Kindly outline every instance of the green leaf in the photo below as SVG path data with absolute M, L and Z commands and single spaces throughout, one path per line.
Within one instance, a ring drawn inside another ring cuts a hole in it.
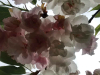
M 100 23 L 95 29 L 95 37 L 97 35 L 100 30 Z
M 9 66 L 2 66 L 1 68 L 0 66 L 0 70 L 3 71 L 8 74 L 25 74 L 26 73 L 24 68 L 22 67 Z M 1 75 L 1 74 L 0 73 L 0 75 Z
M 10 17 L 10 14 L 7 7 L 0 7 L 0 24 L 3 24 L 2 20 L 5 18 Z
M 37 0 L 32 0 L 32 4 L 36 4 L 37 2 Z
M 98 5 L 91 10 L 90 11 L 96 10 L 100 9 L 100 5 Z
M 100 12 L 98 12 L 95 17 L 95 18 L 99 18 L 100 16 Z
M 9 74 L 8 74 L 0 70 L 0 75 L 11 75 Z
M 1 61 L 7 64 L 13 65 L 24 66 L 22 64 L 18 63 L 9 56 L 8 55 L 6 52 L 1 52 L 0 61 Z

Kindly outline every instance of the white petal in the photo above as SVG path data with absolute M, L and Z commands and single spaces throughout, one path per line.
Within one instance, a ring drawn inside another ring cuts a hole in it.
M 69 72 L 71 73 L 75 73 L 77 70 L 77 66 L 73 60 L 69 66 Z
M 55 7 L 58 2 L 58 0 L 53 0 L 48 4 L 47 5 L 47 9 L 53 9 Z
M 21 53 L 17 59 L 18 62 L 22 64 L 30 64 L 32 60 L 30 55 L 29 54 L 27 58 L 24 58 L 22 54 Z
M 78 16 L 77 17 L 73 19 L 72 23 L 73 27 L 74 25 L 78 25 L 82 23 L 87 24 L 88 24 L 88 18 L 86 16 L 82 15 Z
M 45 70 L 43 73 L 43 75 L 57 75 L 51 70 Z
M 11 16 L 16 18 L 21 19 L 21 10 L 20 10 L 16 8 L 11 8 L 13 9 L 9 9 L 9 13 L 10 11 Z
M 81 9 L 80 13 L 79 11 L 80 15 L 82 13 L 84 13 L 89 10 L 90 6 L 90 1 L 88 0 L 82 0 L 80 1 L 86 5 L 82 8 Z
M 23 4 L 33 1 L 31 0 L 12 0 L 15 1 L 15 4 L 19 4 L 23 3 Z

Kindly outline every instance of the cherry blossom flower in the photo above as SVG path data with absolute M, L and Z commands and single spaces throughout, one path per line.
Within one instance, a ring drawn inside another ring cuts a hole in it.
M 70 72 L 71 67 L 68 67 L 71 64 L 72 61 L 75 58 L 75 55 L 74 54 L 75 52 L 74 48 L 69 48 L 67 47 L 66 49 L 64 49 L 67 53 L 64 53 L 62 54 L 62 52 L 61 53 L 58 53 L 59 55 L 56 56 L 56 55 L 55 56 L 53 55 L 53 56 L 50 54 L 49 58 L 50 64 L 49 64 L 50 68 L 52 68 L 54 64 L 56 66 L 56 69 L 57 71 L 54 71 L 58 73 L 60 72 L 61 75 L 62 71 L 65 73 L 69 73 Z M 60 70 L 62 68 L 62 70 Z M 53 68 L 52 70 L 54 70 Z M 58 70 L 59 72 L 57 72 Z M 58 51 L 59 52 L 59 50 Z M 64 56 L 63 56 L 64 55 Z M 75 68 L 76 69 L 76 68 Z
M 97 41 L 96 43 L 97 39 L 97 38 L 94 37 L 96 36 L 92 36 L 89 44 L 87 44 L 87 47 L 82 49 L 83 51 L 82 55 L 83 54 L 87 54 L 86 53 L 90 55 L 93 55 L 94 54 L 94 50 L 95 50 L 97 46 Z
M 40 26 L 41 22 L 39 15 L 33 15 L 26 12 L 23 12 L 22 15 L 22 25 L 24 29 L 31 32 L 34 31 L 38 30 Z
M 23 12 L 21 16 L 21 18 L 22 16 L 21 27 L 29 32 L 32 32 L 38 30 L 41 24 L 40 16 L 41 8 L 40 7 L 36 7 L 34 8 L 28 12 Z
M 45 68 L 48 64 L 48 59 L 45 57 L 41 55 L 39 55 L 36 53 L 34 53 L 32 57 L 32 59 L 33 59 L 31 63 L 34 64 L 36 64 L 36 67 L 41 70 Z
M 4 25 L 4 29 L 8 31 L 14 31 L 19 27 L 20 23 L 21 22 L 14 17 L 9 17 L 5 19 L 3 19 Z
M 90 1 L 88 0 L 87 1 L 81 0 L 50 0 L 48 1 L 42 0 L 43 3 L 43 1 L 48 3 L 47 8 L 48 9 L 53 9 L 53 11 L 55 14 L 59 14 L 60 12 L 60 14 L 69 15 L 74 15 L 78 13 L 81 13 L 79 14 L 86 12 L 90 7 Z
M 30 51 L 35 52 L 41 53 L 41 52 L 46 50 L 50 47 L 50 43 L 48 38 L 40 29 L 38 32 L 34 32 L 26 35 L 26 39 L 28 40 L 28 45 L 29 43 L 28 47 Z

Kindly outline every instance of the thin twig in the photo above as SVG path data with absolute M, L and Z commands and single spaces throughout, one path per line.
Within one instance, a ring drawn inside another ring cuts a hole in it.
M 14 6 L 10 4 L 11 5 L 6 4 L 1 1 L 0 2 L 4 5 L 0 5 L 1 6 L 3 6 L 14 7 L 24 11 L 30 11 L 28 9 L 24 9 L 17 7 Z
M 28 11 L 27 5 L 25 3 L 25 7 Z
M 28 68 L 27 67 L 23 65 L 23 67 L 24 67 L 29 70 L 29 71 L 33 73 L 33 71 Z
M 92 23 L 91 22 L 96 15 L 100 12 L 100 9 L 93 15 L 92 16 L 89 20 L 88 23 Z
M 12 5 L 9 0 L 7 0 L 10 5 L 12 6 Z

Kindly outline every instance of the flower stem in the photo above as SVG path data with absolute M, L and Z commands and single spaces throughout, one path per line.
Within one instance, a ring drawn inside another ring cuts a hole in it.
M 27 69 L 31 72 L 33 73 L 33 71 L 28 68 L 27 67 L 23 65 L 23 67 Z
M 97 9 L 97 12 L 93 15 L 92 16 L 89 20 L 88 23 L 92 23 L 91 22 L 96 15 L 100 12 L 100 8 L 98 11 Z

